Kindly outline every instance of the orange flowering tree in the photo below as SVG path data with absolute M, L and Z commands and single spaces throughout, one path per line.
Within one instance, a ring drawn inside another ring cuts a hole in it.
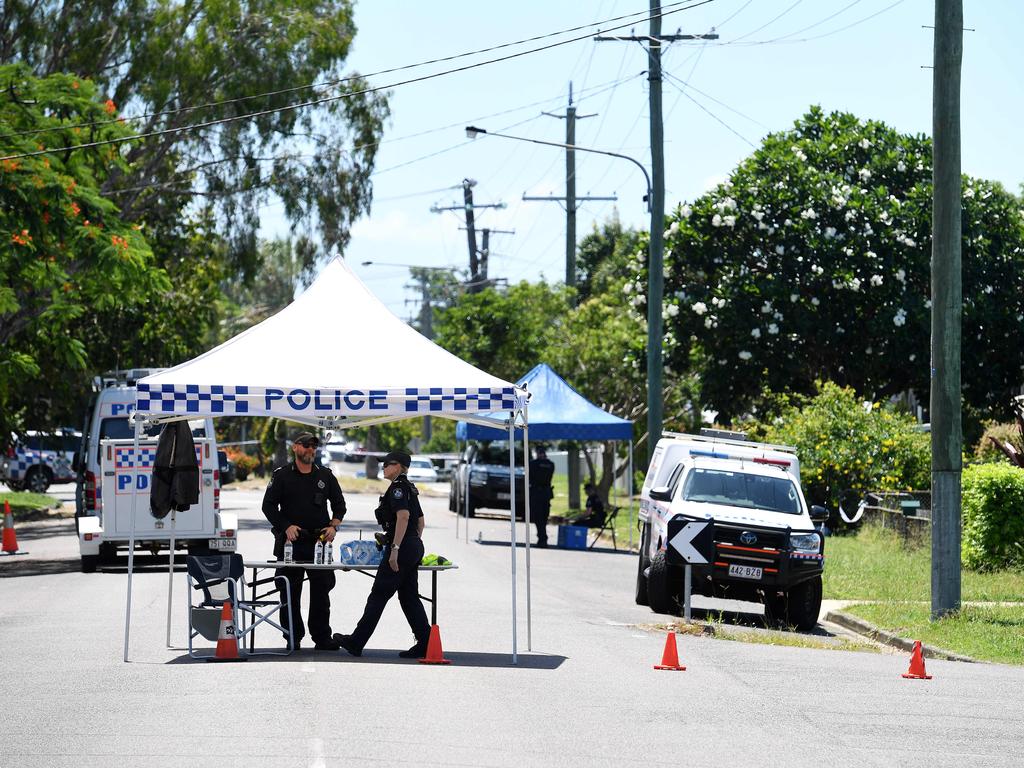
M 90 357 L 84 340 L 95 313 L 147 304 L 171 287 L 164 271 L 153 268 L 153 257 L 141 225 L 123 221 L 116 206 L 97 191 L 112 171 L 126 167 L 120 149 L 102 145 L 65 152 L 31 154 L 76 144 L 98 142 L 128 133 L 126 128 L 110 118 L 117 111 L 113 101 L 99 96 L 91 82 L 63 74 L 34 78 L 25 66 L 0 65 L 0 251 L 0 434 L 17 425 L 24 405 L 47 395 L 48 383 L 86 369 Z

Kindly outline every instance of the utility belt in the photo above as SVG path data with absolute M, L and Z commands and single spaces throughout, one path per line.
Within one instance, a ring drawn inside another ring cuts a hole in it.
M 386 546 L 393 544 L 393 532 L 386 530 L 382 532 L 376 532 L 374 535 L 375 541 L 378 551 L 382 550 Z M 402 543 L 414 540 L 418 540 L 421 538 L 414 533 L 407 533 Z

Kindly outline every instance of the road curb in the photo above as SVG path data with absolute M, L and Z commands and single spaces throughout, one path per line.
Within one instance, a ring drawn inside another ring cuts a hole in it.
M 838 625 L 846 629 L 868 638 L 900 649 L 912 653 L 915 641 L 903 638 L 893 633 L 875 626 L 870 623 L 852 615 L 838 611 L 830 611 L 824 616 L 824 620 Z M 921 646 L 924 657 L 961 662 L 978 663 L 976 659 L 922 643 Z

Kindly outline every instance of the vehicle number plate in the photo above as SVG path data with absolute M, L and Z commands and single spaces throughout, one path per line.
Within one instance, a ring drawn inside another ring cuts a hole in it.
M 731 576 L 748 579 L 762 579 L 762 568 L 743 565 L 729 564 L 729 576 Z
M 236 549 L 236 538 L 233 537 L 229 538 L 217 538 L 208 540 L 208 545 L 211 550 L 228 550 L 232 551 Z
M 496 495 L 499 500 L 510 500 L 511 496 L 511 494 L 510 493 L 498 492 Z

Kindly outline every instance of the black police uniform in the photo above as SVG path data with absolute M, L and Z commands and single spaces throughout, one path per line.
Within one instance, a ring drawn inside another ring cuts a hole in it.
M 315 544 L 321 530 L 329 525 L 332 517 L 326 510 L 329 501 L 334 518 L 342 520 L 346 512 L 346 504 L 338 481 L 331 470 L 314 463 L 309 473 L 301 473 L 294 461 L 275 470 L 266 490 L 262 507 L 263 513 L 270 522 L 275 537 L 274 556 L 282 562 L 287 528 L 295 524 L 301 529 L 298 537 L 293 543 L 293 559 L 298 562 L 313 562 Z M 292 567 L 279 569 L 277 573 L 288 578 L 292 598 L 290 610 L 295 643 L 298 644 L 305 634 L 301 613 L 301 596 L 304 576 L 308 574 L 310 586 L 309 631 L 314 643 L 331 642 L 329 593 L 336 583 L 335 573 L 329 570 L 309 570 Z M 282 602 L 286 599 L 282 589 Z
M 530 476 L 530 484 L 529 488 L 531 516 L 536 524 L 538 546 L 543 547 L 547 546 L 547 526 L 553 492 L 551 484 L 554 471 L 554 463 L 546 457 L 531 459 L 529 468 Z
M 418 498 L 418 491 L 404 473 L 398 476 L 380 498 L 380 503 L 376 511 L 377 519 L 387 535 L 387 542 L 362 616 L 352 634 L 345 638 L 344 647 L 351 652 L 360 653 L 373 633 L 389 600 L 397 592 L 401 607 L 416 639 L 416 646 L 425 651 L 430 633 L 430 626 L 418 592 L 418 569 L 424 554 L 424 547 L 418 532 L 418 522 L 423 514 Z M 397 518 L 397 510 L 409 510 L 409 519 L 404 538 L 400 543 L 398 554 L 398 572 L 393 571 L 389 564 Z
M 599 528 L 603 526 L 605 521 L 605 511 L 604 504 L 600 496 L 595 492 L 588 494 L 586 505 L 589 514 L 573 521 L 573 525 L 585 526 L 591 528 Z

